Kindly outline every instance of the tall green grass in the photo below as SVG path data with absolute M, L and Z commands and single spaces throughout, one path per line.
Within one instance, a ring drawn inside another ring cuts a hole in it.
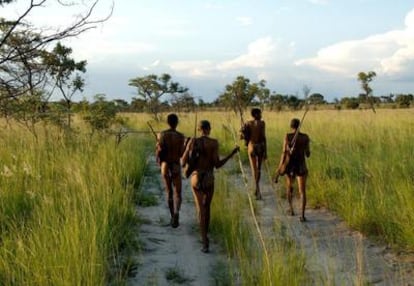
M 302 131 L 309 134 L 311 141 L 311 156 L 308 161 L 309 172 L 308 187 L 308 197 L 309 205 L 314 207 L 325 206 L 339 214 L 351 226 L 371 236 L 379 238 L 389 244 L 403 248 L 414 249 L 414 231 L 410 222 L 414 219 L 414 209 L 410 206 L 414 196 L 414 161 L 410 159 L 414 156 L 414 109 L 396 110 L 379 109 L 375 114 L 370 110 L 338 111 L 309 111 L 302 126 Z M 304 111 L 280 113 L 265 113 L 269 146 L 269 160 L 271 165 L 276 166 L 279 159 L 284 134 L 289 131 L 289 120 L 294 117 L 301 118 Z
M 411 206 L 414 196 L 414 155 L 414 109 L 378 109 L 375 113 L 369 110 L 311 110 L 307 113 L 301 130 L 310 135 L 312 156 L 308 161 L 309 172 L 308 187 L 308 196 L 309 206 L 325 206 L 339 214 L 351 226 L 369 235 L 378 237 L 390 244 L 400 247 L 414 249 L 414 230 L 411 223 L 414 218 L 414 210 Z M 268 162 L 273 170 L 276 166 L 280 157 L 284 135 L 290 131 L 289 122 L 293 117 L 302 118 L 304 111 L 273 112 L 265 110 L 262 115 L 266 123 L 268 149 Z M 204 119 L 210 120 L 212 127 L 211 136 L 219 139 L 221 152 L 225 154 L 236 144 L 243 145 L 242 141 L 234 139 L 231 130 L 240 130 L 240 118 L 231 112 L 205 111 L 197 113 L 197 120 Z M 195 113 L 181 113 L 178 129 L 188 136 L 193 136 L 194 132 Z M 247 164 L 246 148 L 241 149 L 243 162 Z M 162 122 L 157 125 L 158 129 L 166 128 L 166 124 Z M 251 119 L 247 110 L 246 111 L 245 120 Z
M 234 283 L 237 285 L 303 285 L 310 281 L 305 268 L 305 259 L 302 252 L 284 232 L 280 230 L 283 227 L 281 222 L 275 221 L 274 230 L 274 236 L 264 238 L 267 252 L 266 254 L 261 243 L 250 212 L 247 194 L 243 190 L 237 189 L 229 184 L 228 175 L 225 171 L 219 171 L 216 182 L 215 191 L 211 212 L 211 233 L 221 240 L 228 254 L 237 265 L 230 264 L 230 269 L 229 273 L 233 274 L 232 281 L 238 281 L 242 284 Z M 265 259 L 268 255 L 268 261 Z
M 313 158 L 309 160 L 309 164 L 311 172 L 309 183 L 309 197 L 314 205 L 324 205 L 337 212 L 353 227 L 365 233 L 379 237 L 391 244 L 401 247 L 414 249 L 414 230 L 411 225 L 414 218 L 414 210 L 411 206 L 414 198 L 414 163 L 412 159 L 414 155 L 414 110 L 378 110 L 376 114 L 367 111 L 341 112 L 325 112 L 313 115 L 310 121 L 305 125 L 312 139 Z
M 308 133 L 311 139 L 311 156 L 308 161 L 309 172 L 308 187 L 308 202 L 311 207 L 326 206 L 344 218 L 349 225 L 365 234 L 379 238 L 389 244 L 406 249 L 414 249 L 414 230 L 412 223 L 414 216 L 412 205 L 414 197 L 414 153 L 414 109 L 392 110 L 380 109 L 374 114 L 371 110 L 339 111 L 330 110 L 318 111 L 309 111 L 302 127 L 302 131 Z M 223 238 L 223 242 L 228 252 L 237 262 L 242 284 L 247 285 L 300 285 L 310 281 L 306 274 L 303 255 L 283 232 L 283 225 L 279 222 L 275 222 L 276 233 L 282 235 L 266 242 L 271 267 L 267 267 L 263 252 L 252 222 L 248 218 L 248 208 L 246 194 L 236 191 L 233 186 L 229 186 L 220 170 L 218 174 L 212 208 L 212 232 Z M 301 118 L 304 111 L 289 112 L 274 112 L 264 111 L 263 117 L 266 122 L 266 128 L 268 144 L 268 163 L 274 169 L 279 160 L 284 136 L 289 130 L 289 122 L 294 117 Z M 240 118 L 229 112 L 206 112 L 197 113 L 197 119 L 208 119 L 212 124 L 212 137 L 219 139 L 222 156 L 229 151 L 236 143 L 242 145 L 242 141 L 235 140 L 232 131 L 240 129 Z M 195 114 L 179 114 L 180 122 L 178 129 L 188 136 L 193 136 Z M 167 128 L 165 121 L 155 124 L 157 131 Z M 242 149 L 243 162 L 247 163 L 244 147 Z M 139 123 L 139 119 L 132 119 Z
M 145 144 L 137 144 L 138 138 L 129 137 L 116 147 L 114 137 L 91 137 L 80 134 L 67 138 L 57 136 L 58 132 L 49 131 L 50 136 L 36 140 L 20 130 L 1 130 L 0 167 L 0 284 L 5 285 L 105 285 L 109 280 L 116 279 L 113 269 L 119 251 L 130 243 L 133 236 L 130 229 L 136 219 L 133 200 L 134 186 L 138 184 L 145 166 Z

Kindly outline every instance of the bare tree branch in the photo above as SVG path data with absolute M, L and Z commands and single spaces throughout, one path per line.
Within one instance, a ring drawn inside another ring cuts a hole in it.
M 23 20 L 28 16 L 31 11 L 35 8 L 43 5 L 48 0 L 43 0 L 36 3 L 32 0 L 30 5 L 16 21 L 6 21 L 11 24 L 10 28 L 5 32 L 0 42 L 0 50 L 6 48 L 11 35 L 19 26 L 24 26 L 27 31 L 31 31 L 33 35 L 29 43 L 33 44 L 25 53 L 29 53 L 37 49 L 43 49 L 52 42 L 56 42 L 66 38 L 75 37 L 89 30 L 97 27 L 97 24 L 107 21 L 112 15 L 114 7 L 114 2 L 112 2 L 109 13 L 102 18 L 94 20 L 91 19 L 98 3 L 101 1 L 99 0 L 95 0 L 84 13 L 76 16 L 76 21 L 68 26 L 61 30 L 56 30 L 50 33 L 46 33 L 45 31 L 37 31 L 31 24 L 23 24 Z M 20 56 L 14 52 L 16 52 L 15 47 L 14 47 L 1 51 L 0 58 L 0 64 L 10 60 L 14 60 Z M 69 6 L 73 5 L 77 2 L 72 2 L 71 4 L 67 4 L 62 1 L 58 1 L 59 5 Z

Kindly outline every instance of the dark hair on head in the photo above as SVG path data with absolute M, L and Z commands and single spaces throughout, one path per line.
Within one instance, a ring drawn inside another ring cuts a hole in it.
M 201 120 L 199 123 L 199 128 L 202 130 L 210 130 L 211 128 L 210 122 L 206 120 Z
M 251 113 L 252 116 L 255 117 L 261 114 L 261 110 L 258 108 L 252 108 Z
M 168 124 L 172 127 L 176 127 L 178 124 L 178 116 L 176 114 L 172 113 L 167 116 L 167 120 Z
M 300 120 L 297 118 L 293 118 L 290 123 L 290 127 L 296 129 L 298 128 L 300 124 Z

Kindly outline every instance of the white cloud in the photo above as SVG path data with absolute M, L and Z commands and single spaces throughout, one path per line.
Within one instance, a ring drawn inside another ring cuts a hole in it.
M 272 71 L 276 63 L 286 64 L 291 59 L 295 44 L 291 43 L 285 45 L 280 41 L 276 41 L 269 37 L 265 37 L 256 40 L 248 45 L 246 53 L 239 56 L 233 59 L 229 59 L 222 62 L 219 62 L 211 60 L 189 61 L 176 61 L 168 64 L 169 68 L 175 72 L 181 75 L 200 78 L 210 78 L 219 76 L 222 77 L 234 76 L 234 73 L 241 74 L 250 74 L 261 79 L 268 79 L 273 72 Z
M 408 30 L 413 30 L 414 28 L 414 10 L 410 11 L 407 15 L 405 19 L 405 25 L 406 25 Z
M 406 71 L 409 67 L 414 65 L 414 9 L 406 17 L 405 21 L 406 27 L 402 30 L 394 30 L 386 33 L 374 35 L 360 40 L 347 41 L 338 43 L 324 48 L 318 51 L 316 57 L 299 60 L 295 64 L 299 66 L 311 66 L 319 69 L 351 76 L 362 70 L 374 70 L 378 73 L 389 75 L 393 75 Z
M 223 7 L 223 5 L 218 3 L 209 2 L 207 3 L 203 6 L 207 9 L 222 9 Z
M 146 66 L 142 67 L 143 70 L 148 71 L 152 69 L 157 68 L 159 66 L 160 66 L 161 61 L 158 59 L 154 61 L 148 66 Z
M 250 17 L 237 17 L 236 19 L 238 23 L 242 26 L 249 26 L 253 24 L 253 19 Z
M 214 74 L 215 68 L 215 67 L 214 63 L 208 60 L 203 60 L 199 61 L 179 61 L 171 62 L 169 65 L 170 68 L 175 71 L 179 73 L 187 75 L 191 77 L 207 77 L 213 74 Z
M 248 47 L 247 53 L 240 56 L 234 59 L 226 61 L 218 65 L 218 69 L 223 70 L 227 70 L 240 68 L 244 67 L 259 68 L 263 67 L 270 62 L 275 55 L 276 48 L 276 44 L 271 37 L 264 37 L 266 38 L 261 38 L 249 44 Z
M 320 5 L 328 4 L 329 2 L 329 0 L 309 0 L 309 2 L 313 4 Z

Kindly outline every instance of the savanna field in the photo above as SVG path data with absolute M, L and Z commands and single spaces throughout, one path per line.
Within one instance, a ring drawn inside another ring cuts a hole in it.
M 149 154 L 153 154 L 155 142 L 146 122 L 150 120 L 156 132 L 167 128 L 164 114 L 161 122 L 154 122 L 148 114 L 121 114 L 129 128 L 148 133 L 130 133 L 117 145 L 114 134 L 92 134 L 83 126 L 78 126 L 74 134 L 65 134 L 51 126 L 38 125 L 37 138 L 17 125 L 2 123 L 0 143 L 0 285 L 104 285 L 111 281 L 123 281 L 123 271 L 114 272 L 113 268 L 122 269 L 123 265 L 118 259 L 120 253 L 139 248 L 132 232 L 139 221 L 135 214 L 136 203 L 140 198 L 140 182 Z M 414 250 L 414 212 L 412 205 L 414 198 L 414 109 L 377 109 L 375 114 L 372 110 L 309 110 L 301 129 L 311 137 L 311 156 L 308 161 L 309 170 L 308 195 L 308 207 L 327 207 L 345 220 L 349 226 L 398 249 Z M 228 184 L 224 171 L 219 171 L 216 183 L 217 193 L 213 202 L 213 234 L 221 237 L 229 255 L 239 261 L 239 268 L 246 268 L 244 282 L 253 279 L 247 270 L 257 263 L 268 266 L 262 268 L 263 276 L 257 285 L 265 285 L 269 281 L 280 281 L 276 285 L 302 285 L 306 278 L 301 253 L 285 241 L 275 239 L 270 247 L 272 256 L 265 258 L 262 253 L 248 249 L 249 241 L 255 237 L 254 228 L 240 227 L 244 222 L 239 206 L 248 203 L 242 198 L 234 197 L 230 205 L 226 199 L 234 186 Z M 289 120 L 294 117 L 302 118 L 303 111 L 289 112 L 273 112 L 265 110 L 262 117 L 265 121 L 268 147 L 268 167 L 273 171 L 279 160 L 283 137 L 289 130 Z M 241 120 L 234 113 L 221 111 L 199 111 L 196 120 L 207 119 L 212 123 L 212 137 L 219 139 L 221 152 L 228 153 L 235 144 L 244 144 L 237 138 Z M 194 135 L 195 113 L 179 113 L 180 122 L 177 129 L 189 137 Z M 247 165 L 246 149 L 242 148 L 241 156 L 243 161 Z M 247 111 L 244 119 L 249 118 Z

